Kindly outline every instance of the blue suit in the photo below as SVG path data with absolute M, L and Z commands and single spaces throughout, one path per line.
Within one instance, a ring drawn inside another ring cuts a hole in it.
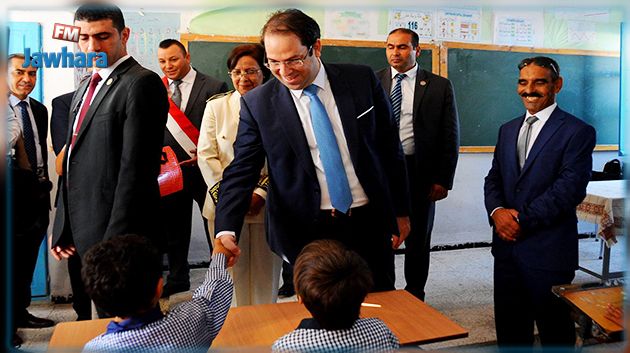
M 529 344 L 533 339 L 533 322 L 536 322 L 543 344 L 573 344 L 575 339 L 575 331 L 566 307 L 556 301 L 551 292 L 551 286 L 570 283 L 578 266 L 578 248 L 576 206 L 584 199 L 592 167 L 592 154 L 595 144 L 595 130 L 589 125 L 570 114 L 556 107 L 534 142 L 521 172 L 519 168 L 517 154 L 517 140 L 524 116 L 519 117 L 503 125 L 500 129 L 491 169 L 485 180 L 485 204 L 488 214 L 498 207 L 518 210 L 521 233 L 515 242 L 504 241 L 493 231 L 492 253 L 495 259 L 495 311 L 498 344 Z
M 248 209 L 251 196 L 266 158 L 268 167 L 269 183 L 266 212 L 267 238 L 271 248 L 277 254 L 293 263 L 303 246 L 311 241 L 323 237 L 315 231 L 320 213 L 321 191 L 305 134 L 290 91 L 279 80 L 274 79 L 247 93 L 241 100 L 240 120 L 237 137 L 234 145 L 235 157 L 231 164 L 225 169 L 220 187 L 215 224 L 216 232 L 227 230 L 238 232 L 242 227 L 243 219 Z M 366 236 L 363 240 L 353 235 L 355 243 L 362 242 L 361 246 L 377 251 L 391 251 L 390 235 L 397 233 L 396 216 L 407 215 L 409 210 L 408 192 L 403 155 L 396 126 L 393 120 L 390 105 L 379 82 L 369 67 L 356 65 L 330 64 L 324 65 L 341 119 L 351 159 L 359 181 L 369 199 L 369 207 L 372 211 L 371 223 L 374 228 L 370 233 L 378 233 L 378 239 Z M 390 271 L 387 264 L 378 265 L 367 261 L 373 271 Z M 389 287 L 393 288 L 393 276 Z

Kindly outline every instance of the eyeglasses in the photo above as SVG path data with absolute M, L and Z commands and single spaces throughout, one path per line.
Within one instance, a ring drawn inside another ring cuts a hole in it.
M 279 68 L 281 65 L 285 65 L 286 67 L 293 68 L 301 67 L 304 65 L 304 61 L 310 56 L 311 56 L 313 51 L 313 47 L 311 45 L 308 49 L 306 54 L 301 58 L 285 60 L 286 61 L 278 61 L 270 59 L 267 59 L 264 65 L 271 70 Z
M 243 71 L 235 69 L 228 72 L 228 73 L 232 78 L 236 78 L 248 76 L 253 76 L 257 74 L 257 73 L 261 71 L 260 69 L 248 69 Z

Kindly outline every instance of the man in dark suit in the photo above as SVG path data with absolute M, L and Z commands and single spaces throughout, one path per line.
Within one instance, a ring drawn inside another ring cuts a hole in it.
M 51 251 L 52 255 L 58 259 L 84 255 L 88 249 L 98 242 L 116 235 L 134 233 L 152 238 L 156 245 L 162 244 L 161 232 L 155 220 L 159 212 L 159 192 L 157 177 L 159 173 L 162 142 L 168 107 L 166 91 L 158 75 L 142 67 L 126 53 L 126 45 L 130 31 L 125 25 L 121 10 L 113 5 L 88 4 L 82 6 L 76 11 L 74 25 L 80 27 L 79 46 L 83 52 L 106 52 L 108 68 L 95 67 L 92 76 L 81 83 L 72 100 L 65 156 L 63 161 L 62 188 L 58 202 Z
M 428 278 L 430 259 L 431 237 L 435 211 L 435 202 L 446 198 L 452 186 L 459 152 L 459 123 L 453 87 L 450 81 L 421 68 L 415 63 L 421 52 L 417 33 L 406 28 L 398 28 L 390 32 L 387 39 L 386 50 L 387 60 L 391 67 L 381 70 L 376 74 L 391 100 L 395 118 L 399 123 L 399 134 L 406 160 L 408 180 L 411 194 L 411 232 L 405 243 L 405 258 L 404 269 L 406 284 L 405 289 L 424 301 L 425 293 L 424 289 Z
M 30 287 L 37 260 L 40 245 L 45 237 L 49 223 L 50 197 L 51 183 L 48 178 L 47 149 L 48 112 L 45 106 L 29 96 L 35 86 L 37 78 L 37 68 L 31 66 L 23 67 L 25 57 L 21 54 L 13 54 L 8 57 L 8 81 L 10 93 L 8 99 L 8 103 L 19 120 L 24 144 L 24 148 L 30 167 L 29 171 L 25 169 L 23 178 L 29 178 L 36 181 L 27 188 L 33 188 L 37 190 L 26 190 L 22 188 L 15 190 L 13 195 L 15 211 L 22 210 L 31 214 L 14 215 L 20 218 L 14 220 L 12 261 L 13 277 L 13 328 L 21 327 L 26 328 L 38 328 L 54 326 L 54 322 L 48 319 L 35 317 L 27 311 L 31 301 L 31 292 Z M 29 199 L 31 204 L 19 208 L 16 204 L 25 200 Z M 21 341 L 14 330 L 14 341 Z M 25 180 L 16 180 L 19 184 Z
M 520 73 L 517 90 L 526 109 L 526 113 L 501 126 L 491 168 L 485 180 L 485 204 L 493 230 L 495 324 L 499 347 L 532 346 L 534 341 L 534 322 L 537 326 L 542 346 L 574 347 L 575 342 L 575 328 L 567 305 L 550 291 L 552 286 L 570 284 L 578 267 L 578 245 L 576 207 L 584 198 L 592 167 L 592 154 L 595 144 L 595 129 L 558 107 L 555 98 L 563 84 L 559 66 L 553 59 L 546 57 L 525 58 L 518 66 Z
M 190 64 L 190 55 L 179 41 L 172 39 L 165 39 L 158 45 L 158 62 L 164 75 L 162 79 L 169 92 L 169 115 L 164 136 L 164 146 L 170 146 L 174 151 L 182 170 L 184 186 L 183 190 L 163 197 L 161 201 L 162 220 L 165 227 L 167 243 L 167 253 L 169 264 L 169 274 L 161 296 L 167 297 L 171 294 L 188 290 L 190 286 L 188 259 L 189 245 L 191 236 L 192 204 L 193 199 L 202 211 L 205 200 L 207 188 L 197 164 L 196 147 L 199 135 L 199 130 L 207 99 L 216 94 L 227 91 L 227 84 L 195 70 Z M 207 221 L 204 217 L 203 223 L 211 247 L 210 237 L 207 228 Z
M 389 103 L 377 79 L 368 67 L 356 65 L 323 65 L 320 58 L 322 48 L 319 26 L 314 20 L 298 10 L 293 9 L 274 13 L 262 30 L 268 67 L 276 78 L 247 93 L 241 100 L 241 118 L 234 148 L 236 157 L 225 170 L 219 191 L 215 225 L 217 235 L 228 249 L 238 252 L 236 241 L 250 202 L 250 196 L 258 180 L 259 171 L 267 159 L 269 175 L 267 214 L 268 239 L 271 249 L 281 257 L 293 263 L 303 246 L 316 239 L 331 238 L 339 240 L 365 258 L 373 273 L 376 290 L 393 289 L 393 248 L 397 248 L 407 235 L 409 229 L 407 184 L 403 157 Z

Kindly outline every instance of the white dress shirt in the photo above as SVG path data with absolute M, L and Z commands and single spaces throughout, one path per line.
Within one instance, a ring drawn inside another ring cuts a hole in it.
M 557 106 L 557 103 L 553 103 L 553 104 L 546 108 L 540 111 L 535 114 L 531 114 L 527 110 L 521 127 L 519 131 L 519 137 L 523 134 L 527 127 L 525 121 L 531 116 L 535 116 L 539 119 L 531 125 L 530 137 L 527 148 L 526 153 L 526 159 L 531 149 L 540 132 Z
M 181 99 L 180 109 L 183 113 L 186 108 L 188 100 L 189 100 L 194 82 L 196 77 L 196 71 L 191 67 L 189 71 L 181 80 L 179 87 L 181 94 Z M 175 85 L 173 84 L 173 80 L 169 78 L 168 80 L 169 86 L 169 98 L 171 94 L 172 95 Z
M 31 107 L 30 97 L 27 97 L 23 100 L 27 103 L 27 109 L 33 132 L 34 140 L 36 151 L 37 164 L 37 168 L 43 168 L 44 164 L 41 148 L 39 141 L 39 135 L 37 127 Z M 23 135 L 23 120 L 21 109 L 18 104 L 22 101 L 11 93 L 9 97 L 9 102 L 14 113 L 18 120 L 19 125 Z
M 407 75 L 401 82 L 402 95 L 399 131 L 399 135 L 403 149 L 404 155 L 413 155 L 415 152 L 415 148 L 413 124 L 413 105 L 415 90 L 415 83 L 419 65 L 415 64 L 413 68 L 402 73 Z M 394 76 L 399 73 L 396 69 L 390 67 L 392 80 L 390 95 L 396 85 L 397 80 Z
M 341 119 L 328 78 L 323 65 L 320 60 L 319 65 L 320 69 L 313 83 L 318 87 L 318 96 L 325 108 L 330 119 L 340 152 L 343 164 L 349 183 L 353 200 L 351 207 L 358 207 L 368 203 L 368 198 L 359 182 L 351 160 L 347 143 L 344 133 Z M 316 171 L 318 181 L 321 191 L 321 209 L 332 209 L 332 207 L 325 175 L 311 120 L 310 109 L 310 99 L 307 95 L 303 94 L 303 90 L 290 90 L 291 94 L 299 115 L 304 130 L 311 155 Z

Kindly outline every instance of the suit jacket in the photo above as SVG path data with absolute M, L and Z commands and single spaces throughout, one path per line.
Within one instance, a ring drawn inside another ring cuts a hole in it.
M 168 108 L 167 93 L 158 75 L 142 67 L 132 58 L 128 58 L 114 70 L 93 99 L 85 117 L 71 152 L 65 154 L 62 187 L 53 234 L 52 246 L 74 244 L 82 257 L 92 245 L 118 234 L 136 233 L 154 239 L 156 245 L 162 244 L 155 220 L 160 199 L 157 177 L 159 173 L 162 143 Z M 90 81 L 86 79 L 78 88 L 73 98 L 71 107 L 78 107 Z M 72 135 L 70 122 L 66 145 L 70 145 Z
M 272 250 L 280 256 L 286 256 L 289 261 L 294 261 L 302 247 L 313 239 L 313 224 L 320 211 L 321 192 L 304 131 L 290 91 L 275 78 L 249 92 L 241 99 L 240 122 L 234 148 L 235 158 L 224 171 L 219 193 L 215 224 L 216 231 L 229 230 L 239 232 L 249 206 L 250 196 L 255 186 L 266 157 L 268 166 L 269 180 L 266 220 L 268 242 Z M 340 115 L 352 162 L 358 178 L 371 204 L 383 216 L 383 230 L 397 233 L 396 216 L 407 215 L 409 210 L 408 191 L 403 154 L 389 102 L 373 72 L 367 66 L 336 64 L 324 65 Z
M 14 205 L 16 216 L 22 215 L 19 217 L 24 219 L 15 219 L 16 229 L 16 234 L 29 234 L 39 236 L 45 233 L 49 224 L 50 196 L 51 184 L 49 180 L 47 158 L 48 111 L 46 107 L 35 99 L 29 97 L 29 105 L 32 112 L 38 135 L 38 140 L 34 142 L 39 144 L 43 162 L 43 176 L 38 176 L 31 170 L 19 170 L 21 180 L 16 185 L 16 196 L 14 199 Z M 27 190 L 18 186 L 28 185 L 28 188 L 36 187 L 35 190 Z M 22 201 L 28 200 L 28 204 Z M 32 169 L 38 166 L 31 166 Z
M 50 125 L 51 134 L 53 149 L 56 156 L 61 150 L 66 142 L 68 130 L 69 129 L 68 125 L 70 113 L 70 108 L 74 92 L 70 92 L 65 94 L 64 94 L 57 97 L 52 100 L 52 111 Z
M 517 139 L 524 117 L 523 115 L 501 126 L 491 168 L 485 180 L 485 205 L 489 215 L 497 207 L 516 209 L 519 213 L 520 237 L 516 242 L 503 241 L 494 231 L 493 237 L 492 252 L 494 256 L 502 258 L 513 257 L 519 263 L 531 268 L 560 271 L 578 269 L 578 248 L 576 206 L 584 199 L 592 167 L 592 154 L 595 144 L 595 130 L 589 125 L 570 114 L 556 107 L 534 142 L 521 172 L 519 170 L 517 151 Z
M 434 184 L 438 184 L 448 189 L 452 189 L 454 176 L 459 152 L 459 122 L 453 86 L 449 80 L 419 68 L 416 77 L 413 104 L 413 128 L 415 148 L 415 162 L 421 179 L 416 181 L 427 187 Z M 387 95 L 390 95 L 392 84 L 391 69 L 388 67 L 376 73 Z
M 227 84 L 197 71 L 194 83 L 184 113 L 196 128 L 200 129 L 203 115 L 206 105 L 206 101 L 212 96 L 216 94 L 228 91 Z M 173 149 L 179 161 L 184 161 L 191 158 L 180 146 L 169 131 L 165 128 L 164 139 L 164 146 L 171 146 Z

